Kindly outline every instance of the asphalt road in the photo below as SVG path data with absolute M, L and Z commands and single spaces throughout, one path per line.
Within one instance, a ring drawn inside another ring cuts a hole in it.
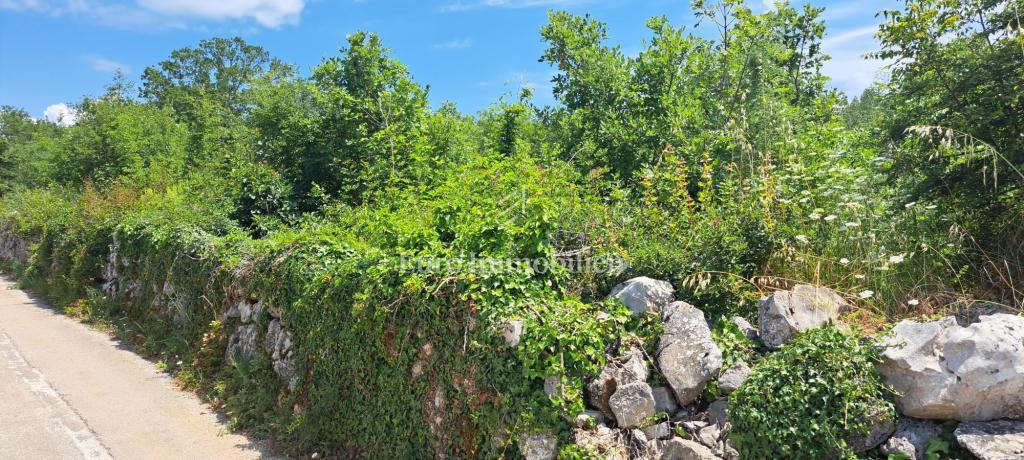
M 0 278 L 0 459 L 247 459 L 264 457 L 259 447 L 244 436 L 229 433 L 221 418 L 194 395 L 176 388 L 172 378 L 156 369 L 154 364 L 121 347 L 106 334 L 94 330 L 51 309 L 43 303 L 35 301 L 22 291 L 13 289 L 8 279 Z

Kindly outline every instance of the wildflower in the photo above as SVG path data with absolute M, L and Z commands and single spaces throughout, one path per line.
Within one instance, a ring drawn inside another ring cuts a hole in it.
M 804 197 L 799 200 L 799 203 L 806 203 L 811 200 L 810 199 L 809 197 Z
M 916 205 L 916 201 L 914 202 L 910 202 L 905 204 L 904 206 L 908 209 Z
M 798 241 L 805 244 L 809 242 L 809 238 L 805 235 L 796 235 L 795 238 Z
M 848 228 L 855 228 L 860 226 L 860 223 L 856 222 L 848 222 L 844 223 L 844 226 Z
M 820 220 L 822 216 L 819 214 L 815 212 L 812 212 L 809 216 L 810 219 L 813 220 Z
M 918 299 L 912 299 L 908 301 L 907 304 L 911 306 L 916 306 L 920 303 Z
M 870 290 L 865 290 L 863 291 L 862 291 L 858 294 L 861 299 L 869 299 L 873 297 L 874 296 L 874 292 Z
M 825 221 L 830 222 L 836 219 L 837 219 L 837 217 L 836 215 L 832 215 L 830 214 L 824 218 Z
M 931 210 L 933 210 L 937 208 L 937 206 L 935 205 L 930 205 L 926 206 L 926 209 Z
M 888 259 L 889 263 L 893 264 L 897 264 L 902 263 L 905 259 L 905 258 L 904 254 L 899 254 L 891 256 Z
M 850 263 L 850 260 L 844 257 L 839 260 L 839 263 L 843 265 L 846 265 Z
M 861 280 L 865 279 L 865 276 L 862 274 L 857 274 L 853 276 L 855 277 L 855 279 Z

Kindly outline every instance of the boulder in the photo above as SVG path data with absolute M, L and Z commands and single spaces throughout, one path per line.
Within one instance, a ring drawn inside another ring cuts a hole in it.
M 652 388 L 652 393 L 654 397 L 656 412 L 670 414 L 674 414 L 678 408 L 678 404 L 676 402 L 675 397 L 670 389 L 662 386 L 663 387 L 656 387 Z
M 578 428 L 592 428 L 604 423 L 607 420 L 604 414 L 596 410 L 585 410 L 585 411 L 577 415 L 574 420 L 574 426 Z
M 576 444 L 598 454 L 600 458 L 610 460 L 627 460 L 630 458 L 627 437 L 622 431 L 614 429 L 602 425 L 598 425 L 593 429 L 580 429 L 578 428 L 573 431 L 573 439 Z
M 965 327 L 959 326 L 953 317 L 927 322 L 902 321 L 880 342 L 882 362 L 878 365 L 878 369 L 895 391 L 897 408 L 903 415 L 925 419 L 972 421 L 984 421 L 1002 418 L 1024 418 L 1024 318 L 1006 314 L 981 316 L 980 321 Z
M 899 423 L 895 432 L 879 449 L 882 454 L 888 456 L 902 455 L 906 458 L 912 460 L 926 460 L 925 455 L 930 439 L 940 436 L 941 430 L 935 422 L 911 419 L 903 419 Z
M 653 440 L 670 438 L 673 433 L 669 422 L 662 422 L 647 427 L 643 429 L 643 432 L 648 439 Z
M 764 299 L 759 304 L 758 311 L 759 333 L 761 341 L 768 347 L 774 349 L 791 340 L 798 332 L 824 326 L 830 323 L 837 323 L 839 316 L 849 305 L 843 298 L 830 289 L 805 285 L 798 285 L 788 291 L 779 291 Z
M 748 339 L 756 343 L 760 341 L 759 331 L 755 326 L 751 325 L 749 321 L 740 316 L 735 316 L 730 319 Z
M 610 418 L 614 416 L 608 403 L 609 399 L 619 386 L 638 381 L 646 381 L 649 372 L 642 350 L 632 349 L 623 356 L 617 359 L 611 359 L 596 378 L 587 383 L 588 402 L 590 406 L 599 410 Z
M 724 394 L 729 394 L 738 389 L 752 373 L 752 369 L 743 362 L 739 362 L 734 364 L 724 371 L 719 378 L 718 383 L 718 389 Z
M 729 420 L 728 417 L 728 398 L 720 398 L 710 404 L 707 411 L 708 422 L 719 426 L 720 427 L 725 427 Z
M 527 460 L 552 460 L 556 458 L 558 451 L 558 441 L 553 435 L 546 433 L 539 433 L 521 437 L 519 447 L 523 457 Z
M 868 432 L 864 434 L 847 439 L 848 444 L 855 452 L 860 453 L 866 452 L 877 447 L 887 440 L 892 435 L 896 428 L 890 408 L 878 407 L 867 415 L 868 427 Z
M 1024 458 L 1024 421 L 999 420 L 988 422 L 966 422 L 959 425 L 954 434 L 958 444 L 980 460 L 1014 460 Z
M 645 382 L 639 381 L 618 387 L 609 400 L 609 405 L 620 428 L 633 428 L 639 426 L 655 413 L 655 402 L 649 385 Z
M 298 382 L 298 376 L 296 372 L 293 347 L 292 335 L 284 327 L 280 319 L 275 319 L 270 322 L 265 339 L 265 348 L 268 354 L 271 357 L 272 367 L 281 380 L 289 387 L 289 389 L 294 391 Z
M 662 453 L 661 460 L 716 460 L 721 459 L 713 451 L 697 442 L 676 437 L 663 444 L 661 450 Z
M 610 296 L 619 300 L 635 314 L 641 314 L 650 311 L 657 311 L 674 300 L 674 289 L 670 283 L 645 277 L 637 277 L 615 286 L 612 290 Z
M 238 358 L 248 359 L 254 357 L 257 347 L 257 340 L 258 332 L 256 325 L 251 324 L 238 327 L 229 338 L 225 358 L 228 362 Z
M 519 345 L 523 331 L 523 320 L 511 320 L 499 324 L 498 327 L 500 333 L 507 346 L 514 348 Z
M 722 363 L 721 352 L 711 337 L 711 333 L 702 311 L 684 302 L 673 302 L 665 307 L 662 313 L 662 319 L 665 325 L 665 329 L 658 346 L 658 362 L 661 372 L 674 392 L 679 404 L 686 405 L 696 400 L 700 395 L 708 381 L 718 376 Z

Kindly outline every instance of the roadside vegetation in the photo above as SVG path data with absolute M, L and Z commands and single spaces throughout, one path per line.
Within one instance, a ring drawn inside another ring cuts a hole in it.
M 461 456 L 516 455 L 507 433 L 568 428 L 563 414 L 584 410 L 583 381 L 601 370 L 607 349 L 630 343 L 652 347 L 658 334 L 657 321 L 605 300 L 612 286 L 638 275 L 665 280 L 713 321 L 738 315 L 754 319 L 759 298 L 798 283 L 829 286 L 857 307 L 845 320 L 871 332 L 901 319 L 991 308 L 1021 313 L 1024 302 L 1024 8 L 1019 0 L 909 0 L 883 15 L 878 56 L 892 61 L 889 76 L 852 100 L 828 87 L 821 44 L 826 32 L 820 7 L 783 5 L 758 15 L 740 0 L 693 4 L 706 39 L 661 17 L 648 20 L 649 37 L 635 56 L 607 43 L 607 26 L 589 17 L 553 11 L 540 33 L 554 77 L 555 106 L 536 106 L 530 89 L 508 95 L 478 114 L 464 114 L 451 102 L 432 106 L 428 91 L 372 32 L 352 33 L 338 55 L 326 59 L 308 75 L 241 39 L 213 38 L 179 50 L 144 71 L 138 87 L 119 77 L 101 94 L 76 104 L 77 123 L 64 127 L 36 120 L 17 107 L 0 109 L 0 229 L 33 242 L 31 259 L 6 267 L 71 313 L 109 324 L 226 412 L 236 427 L 269 437 L 286 453 L 406 458 L 437 450 Z M 223 309 L 238 289 L 282 310 L 296 345 L 298 387 L 279 382 L 268 357 L 231 361 Z M 754 366 L 766 390 L 783 387 L 795 361 L 849 359 L 858 366 L 821 369 L 854 403 L 880 398 L 882 391 L 856 338 L 830 329 L 805 337 L 791 349 Z M 522 264 L 484 273 L 466 268 L 413 271 L 402 260 L 469 258 L 504 260 L 622 260 L 623 270 L 579 271 L 555 262 L 543 270 Z M 118 273 L 150 286 L 174 286 L 180 318 L 153 302 L 165 293 L 144 289 L 135 298 L 115 300 L 101 292 L 114 240 L 119 257 L 137 262 Z M 780 426 L 739 439 L 764 448 L 766 458 L 787 453 L 770 445 L 797 435 Z M 524 321 L 522 344 L 512 349 L 494 335 L 492 326 L 510 320 Z M 792 409 L 790 400 L 761 405 L 745 419 L 755 425 Z M 546 397 L 542 380 L 563 375 L 561 397 Z M 805 421 L 824 432 L 843 421 L 830 414 Z M 806 448 L 825 453 L 836 446 L 817 437 Z M 757 403 L 763 395 L 745 391 L 733 396 Z M 416 363 L 426 364 L 423 377 L 408 377 Z

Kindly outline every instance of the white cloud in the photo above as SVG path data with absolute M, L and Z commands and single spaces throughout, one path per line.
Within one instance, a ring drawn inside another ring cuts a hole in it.
M 123 73 L 130 73 L 130 68 L 122 63 L 116 61 L 93 55 L 83 57 L 89 64 L 92 69 L 97 71 L 109 73 L 114 73 L 119 71 Z
M 0 10 L 29 11 L 56 16 L 76 16 L 104 25 L 148 30 L 186 27 L 186 20 L 210 20 L 215 21 L 238 20 L 250 20 L 266 27 L 277 28 L 283 25 L 296 25 L 308 0 L 97 0 L 0 0 Z
M 472 45 L 472 40 L 469 38 L 458 40 L 452 40 L 440 43 L 434 44 L 433 47 L 434 49 L 445 50 L 453 50 L 470 48 Z
M 441 8 L 441 11 L 446 12 L 464 11 L 492 7 L 518 9 L 516 8 L 547 7 L 563 6 L 586 3 L 591 0 L 478 0 L 466 1 L 460 0 L 453 3 L 449 3 Z
M 75 124 L 78 120 L 78 115 L 76 111 L 64 103 L 59 103 L 48 106 L 44 111 L 43 114 L 44 119 L 60 126 L 67 127 Z
M 195 17 L 214 20 L 239 19 L 251 19 L 267 27 L 276 28 L 286 24 L 297 24 L 302 11 L 307 0 L 136 0 L 140 6 L 155 12 L 178 17 Z

